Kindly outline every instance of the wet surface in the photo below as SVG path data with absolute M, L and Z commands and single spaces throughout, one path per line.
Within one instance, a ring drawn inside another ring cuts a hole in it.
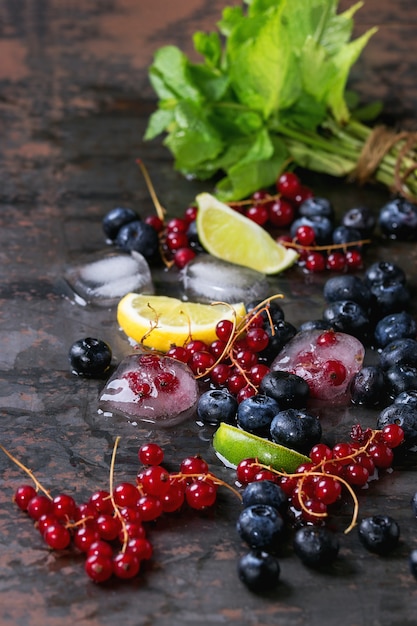
M 146 163 L 161 201 L 171 215 L 180 213 L 206 185 L 188 182 L 173 171 L 170 156 L 157 140 L 145 145 L 141 139 L 154 103 L 146 72 L 154 51 L 163 44 L 175 43 L 190 52 L 190 34 L 197 29 L 213 26 L 224 4 L 218 0 L 141 1 L 131 0 L 21 0 L 4 0 L 0 5 L 0 175 L 0 373 L 0 442 L 28 466 L 51 492 L 66 491 L 82 502 L 97 488 L 107 488 L 114 438 L 121 437 L 115 472 L 116 480 L 132 480 L 138 470 L 137 449 L 142 442 L 152 439 L 164 447 L 168 469 L 175 469 L 185 455 L 201 453 L 220 477 L 231 482 L 233 474 L 219 463 L 210 446 L 211 433 L 191 421 L 164 431 L 132 425 L 122 418 L 109 418 L 97 413 L 97 398 L 104 382 L 84 380 L 70 374 L 67 355 L 71 342 L 85 336 L 98 336 L 112 345 L 115 364 L 131 351 L 131 346 L 117 327 L 114 308 L 79 306 L 64 295 L 62 279 L 66 267 L 84 256 L 106 250 L 100 218 L 115 205 L 128 205 L 146 215 L 154 210 L 135 159 L 139 157 Z M 25 515 L 19 512 L 11 500 L 15 488 L 28 479 L 4 455 L 0 455 L 0 624 L 18 626 L 104 626 L 112 624 L 167 626 L 173 624 L 279 624 L 283 626 L 408 626 L 416 623 L 417 587 L 408 570 L 408 553 L 417 546 L 417 524 L 408 503 L 416 488 L 414 466 L 393 471 L 360 494 L 360 514 L 389 513 L 399 521 L 402 533 L 399 549 L 386 559 L 364 552 L 355 532 L 341 536 L 341 556 L 332 569 L 318 573 L 304 568 L 288 550 L 280 556 L 282 581 L 275 592 L 260 597 L 249 593 L 236 578 L 236 562 L 244 550 L 234 530 L 240 506 L 231 492 L 220 490 L 218 505 L 208 512 L 167 515 L 151 526 L 149 533 L 155 552 L 151 565 L 134 581 L 95 586 L 83 574 L 83 557 L 49 551 Z M 417 107 L 416 44 L 417 8 L 410 0 L 394 3 L 370 0 L 358 15 L 358 33 L 376 23 L 381 25 L 354 72 L 353 81 L 365 101 L 378 96 L 386 103 L 386 117 L 414 127 Z M 272 282 L 285 296 L 285 317 L 295 325 L 321 314 L 323 276 L 309 276 L 294 268 Z M 307 181 L 334 201 L 338 212 L 364 202 L 376 211 L 388 196 L 378 188 L 360 188 L 314 175 Z M 353 423 L 375 426 L 376 412 L 342 407 L 323 407 L 321 416 L 327 440 L 346 439 Z M 373 242 L 366 260 L 389 259 L 405 267 L 412 291 L 415 314 L 417 281 L 415 244 Z M 336 522 L 341 534 L 350 521 L 351 506 L 343 507 Z M 174 282 L 163 274 L 158 277 L 157 287 Z

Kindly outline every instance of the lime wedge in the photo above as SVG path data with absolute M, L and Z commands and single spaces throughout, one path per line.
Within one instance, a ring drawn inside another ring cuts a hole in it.
M 222 422 L 214 434 L 213 441 L 213 446 L 219 458 L 229 466 L 235 467 L 243 460 L 249 458 L 255 458 L 261 463 L 271 467 L 277 470 L 293 474 L 299 465 L 305 462 L 310 462 L 310 459 L 304 455 L 296 451 L 281 445 L 277 444 L 233 426 Z
M 198 209 L 196 225 L 199 238 L 201 243 L 207 252 L 216 257 L 229 262 L 247 267 L 267 275 L 279 273 L 294 264 L 298 257 L 297 252 L 278 243 L 271 237 L 267 231 L 253 221 L 221 202 L 210 193 L 201 193 L 196 198 Z

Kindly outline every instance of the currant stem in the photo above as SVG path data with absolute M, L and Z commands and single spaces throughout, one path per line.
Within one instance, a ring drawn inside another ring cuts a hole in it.
M 123 534 L 122 550 L 123 554 L 126 551 L 127 545 L 129 539 L 126 526 L 126 522 L 121 514 L 117 505 L 114 499 L 114 472 L 116 456 L 118 445 L 120 440 L 120 436 L 117 436 L 114 443 L 111 461 L 110 467 L 109 480 L 109 485 L 110 499 L 112 503 L 115 514 L 121 522 Z
M 20 468 L 31 478 L 35 485 L 37 491 L 42 491 L 51 501 L 53 498 L 49 491 L 45 489 L 35 476 L 32 471 L 28 468 L 8 451 L 4 446 L 0 444 L 0 449 Z
M 166 210 L 162 206 L 159 201 L 152 182 L 148 172 L 146 168 L 141 159 L 136 159 L 136 163 L 140 168 L 144 177 L 147 187 L 152 199 L 155 208 L 158 216 L 161 221 L 164 222 Z

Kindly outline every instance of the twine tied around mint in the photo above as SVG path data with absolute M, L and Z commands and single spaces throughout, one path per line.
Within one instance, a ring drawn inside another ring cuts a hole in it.
M 416 203 L 417 195 L 410 190 L 411 177 L 417 172 L 417 155 L 415 151 L 417 144 L 417 132 L 407 131 L 396 131 L 379 124 L 370 133 L 363 147 L 355 167 L 350 176 L 351 180 L 355 180 L 360 184 L 364 184 L 371 179 L 379 168 L 384 167 L 391 170 L 392 178 L 392 191 L 401 195 L 410 201 Z M 414 188 L 417 181 L 414 176 Z

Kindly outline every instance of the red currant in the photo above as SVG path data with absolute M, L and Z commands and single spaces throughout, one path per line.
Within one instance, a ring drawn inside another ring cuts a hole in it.
M 31 499 L 37 495 L 35 488 L 31 485 L 21 485 L 16 491 L 14 495 L 14 500 L 17 505 L 21 510 L 26 511 L 28 504 Z
M 295 215 L 295 209 L 291 203 L 282 198 L 278 198 L 277 200 L 270 204 L 269 209 L 269 220 L 273 226 L 280 228 L 287 226 L 293 222 Z
M 199 480 L 194 480 L 186 487 L 185 494 L 187 503 L 191 508 L 199 510 L 204 509 L 211 506 L 215 503 L 217 494 L 217 488 L 211 481 Z
M 310 226 L 306 225 L 302 225 L 297 228 L 295 235 L 297 242 L 303 246 L 310 246 L 314 244 L 315 240 L 315 233 L 314 229 Z
M 291 200 L 295 198 L 300 192 L 301 187 L 301 183 L 299 177 L 295 173 L 291 172 L 285 172 L 278 178 L 277 185 L 277 190 L 283 197 Z
M 314 251 L 308 254 L 305 261 L 305 266 L 308 271 L 315 272 L 320 272 L 325 270 L 326 265 L 326 261 L 324 256 L 320 252 Z
M 113 565 L 112 558 L 105 555 L 95 553 L 88 556 L 85 562 L 85 569 L 86 573 L 92 581 L 99 583 L 103 582 L 107 580 L 112 576 L 113 572 Z
M 144 444 L 139 448 L 138 455 L 139 460 L 142 464 L 147 465 L 159 465 L 163 462 L 164 454 L 163 449 L 157 444 L 153 442 Z

